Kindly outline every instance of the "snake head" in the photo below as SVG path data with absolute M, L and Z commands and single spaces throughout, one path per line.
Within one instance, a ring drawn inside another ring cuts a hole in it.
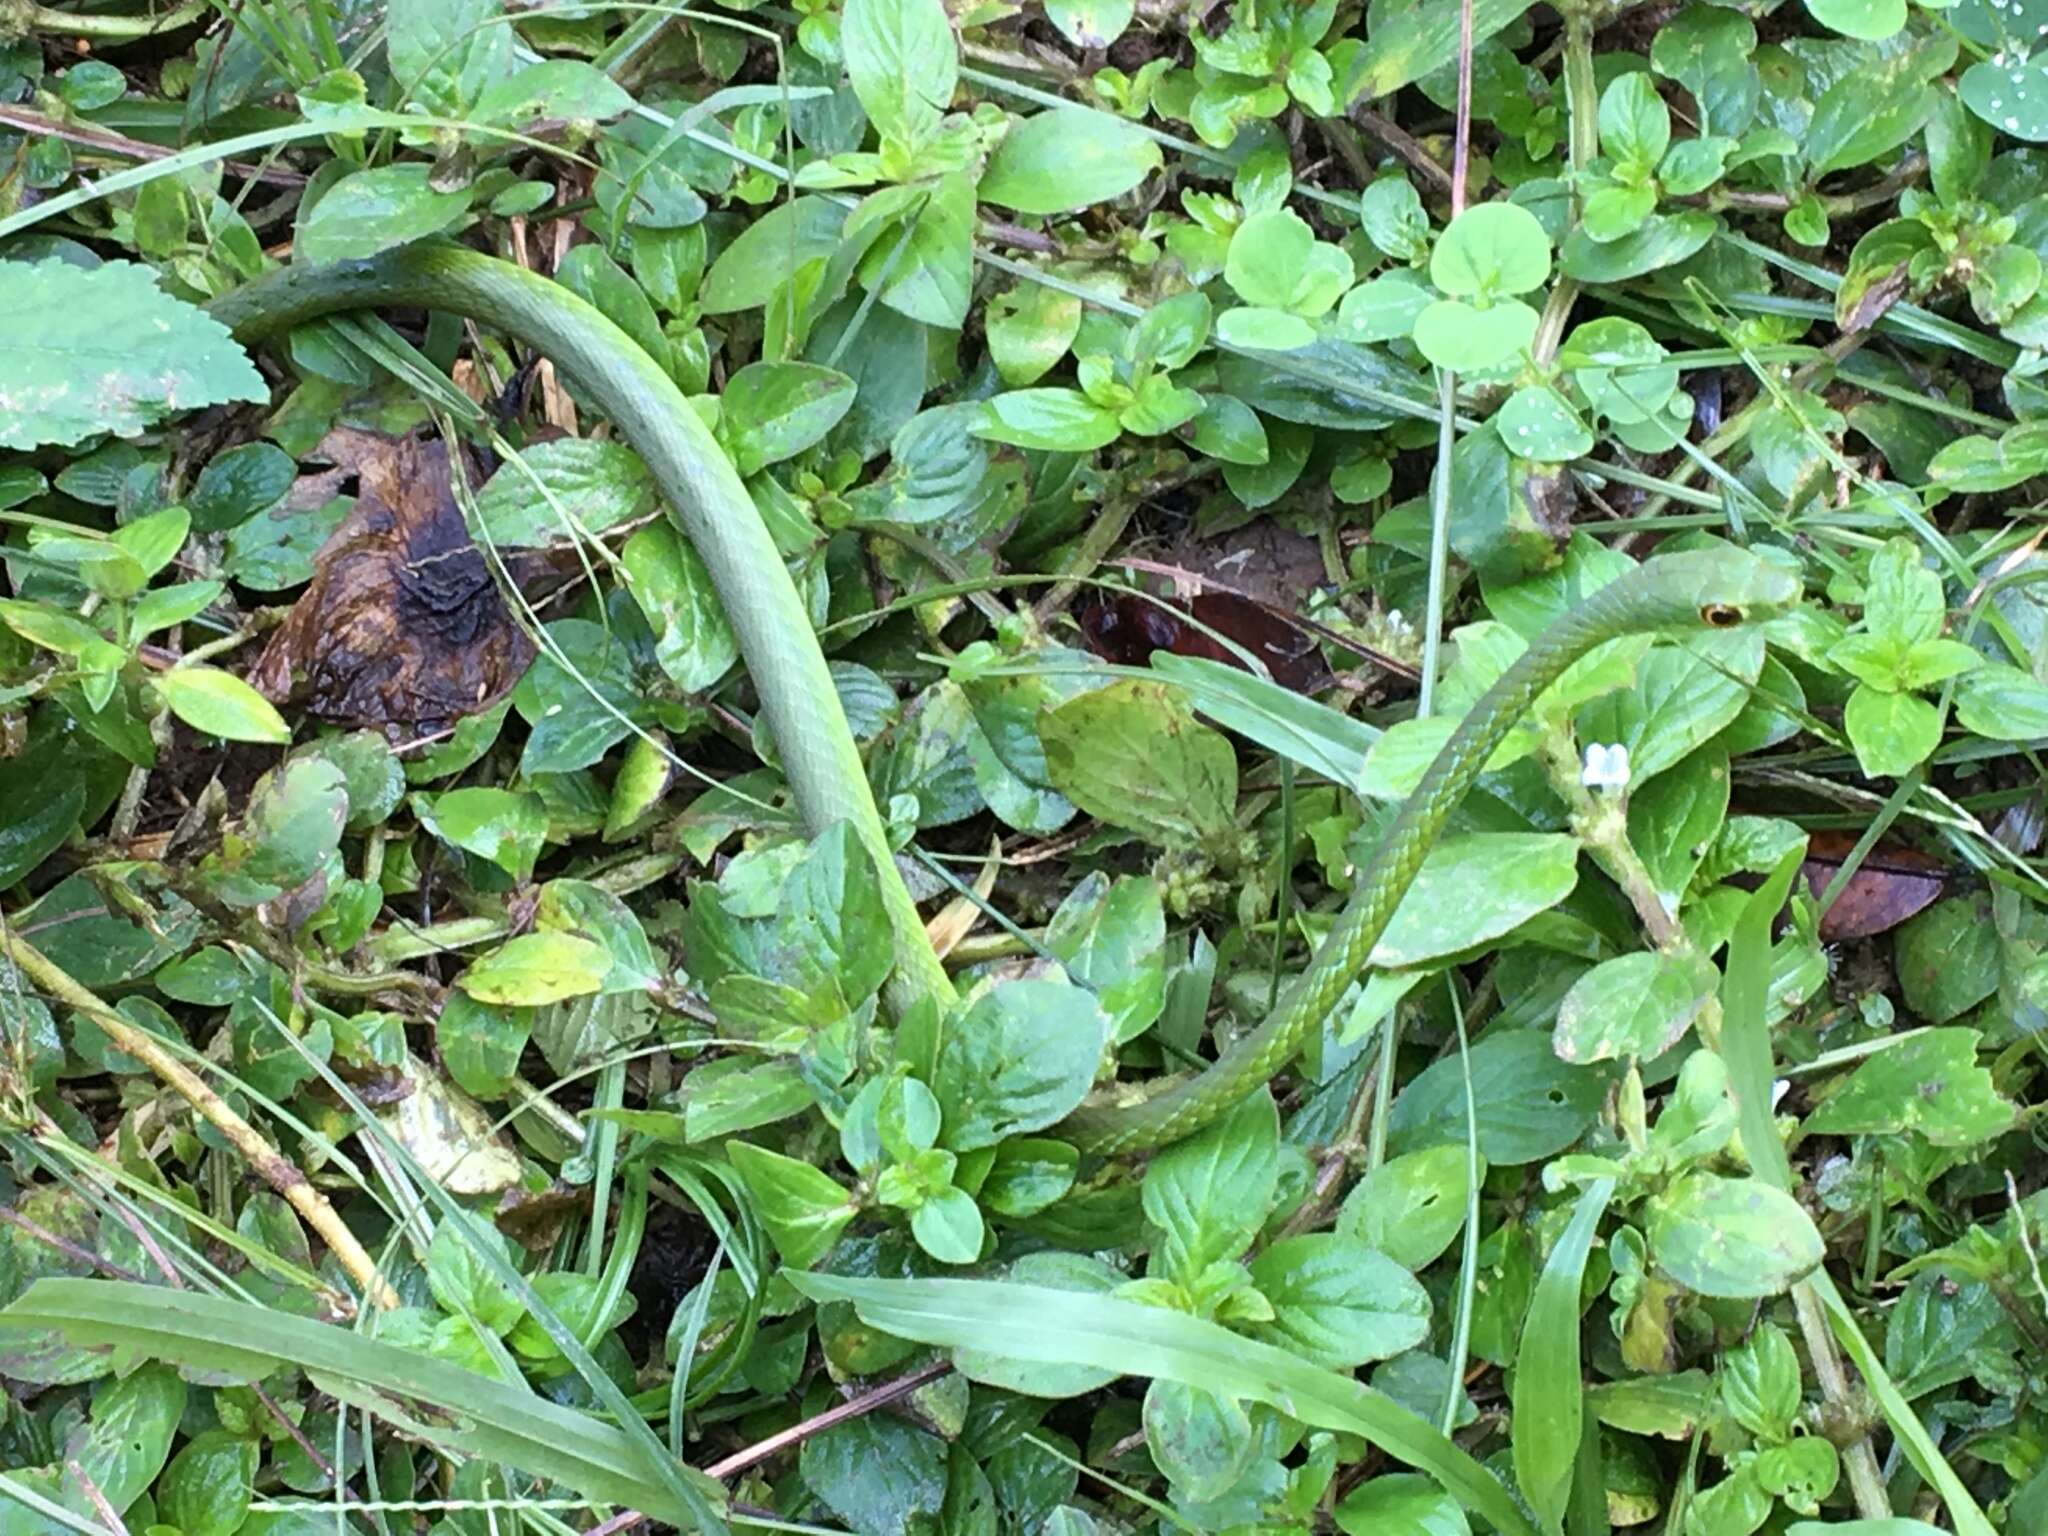
M 1662 617 L 1674 625 L 1723 630 L 1766 621 L 1792 608 L 1803 594 L 1800 576 L 1787 568 L 1736 548 L 1659 555 L 1642 566 L 1640 575 Z

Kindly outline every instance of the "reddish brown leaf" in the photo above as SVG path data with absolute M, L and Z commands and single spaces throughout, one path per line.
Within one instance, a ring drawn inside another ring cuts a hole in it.
M 1244 668 L 1243 659 L 1215 637 L 1220 633 L 1264 663 L 1277 683 L 1299 692 L 1310 693 L 1328 684 L 1331 676 L 1317 648 L 1316 637 L 1267 604 L 1234 593 L 1212 590 L 1198 594 L 1181 607 L 1172 607 L 1136 594 L 1119 595 L 1086 608 L 1077 616 L 1091 648 L 1106 659 L 1126 665 L 1144 666 L 1154 651 L 1163 650 L 1179 655 L 1207 658 Z
M 356 472 L 361 486 L 355 510 L 318 553 L 315 578 L 271 637 L 249 680 L 275 702 L 297 701 L 311 714 L 334 723 L 385 729 L 392 734 L 432 733 L 489 706 L 513 687 L 533 657 L 533 644 L 512 620 L 453 497 L 445 444 L 356 434 L 333 446 L 337 457 Z
M 1880 843 L 1852 874 L 1835 902 L 1821 918 L 1818 935 L 1825 943 L 1868 937 L 1893 929 L 1940 898 L 1954 871 L 1940 860 L 1905 844 Z M 1858 838 L 1847 832 L 1816 832 L 1811 834 L 1802 873 L 1814 898 L 1818 900 L 1847 859 Z

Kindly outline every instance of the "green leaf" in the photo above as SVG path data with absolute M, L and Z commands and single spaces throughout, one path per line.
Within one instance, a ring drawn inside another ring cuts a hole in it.
M 1582 707 L 1575 717 L 1575 732 L 1582 743 L 1622 744 L 1628 748 L 1632 784 L 1642 784 L 1677 764 L 1720 733 L 1741 714 L 1750 697 L 1748 685 L 1761 671 L 1765 644 L 1759 631 L 1701 635 L 1685 645 L 1654 646 L 1638 664 L 1632 686 L 1605 694 Z
M 958 77 L 957 46 L 942 0 L 847 0 L 840 31 L 840 43 L 852 87 L 870 121 L 885 136 L 904 136 L 933 124 L 949 106 Z
M 1905 774 L 1926 760 L 1940 742 L 1941 716 L 1935 705 L 1911 693 L 1886 692 L 1858 683 L 1844 710 L 1844 726 L 1863 774 L 1873 777 L 1894 777 Z
M 738 658 L 738 645 L 703 559 L 673 526 L 665 521 L 644 527 L 627 541 L 619 556 L 625 581 L 654 635 L 656 659 L 670 679 L 687 692 L 707 692 L 724 677 Z
M 945 1111 L 944 1146 L 960 1154 L 995 1145 L 1008 1137 L 1052 1127 L 1080 1104 L 1093 1080 L 1108 1035 L 1108 1021 L 1086 990 L 1054 981 L 1012 980 L 995 983 L 946 1028 L 931 1086 Z
M 1367 1172 L 1346 1197 L 1335 1222 L 1337 1234 L 1355 1238 L 1385 1255 L 1406 1270 L 1417 1273 L 1442 1256 L 1465 1224 L 1471 1183 L 1468 1148 L 1462 1143 L 1436 1146 L 1394 1157 Z M 1483 1156 L 1477 1164 L 1482 1178 L 1487 1165 Z
M 1375 1476 L 1352 1489 L 1332 1510 L 1333 1519 L 1346 1536 L 1470 1536 L 1470 1524 L 1455 1498 L 1423 1476 L 1403 1473 Z
M 443 191 L 429 183 L 432 166 L 410 162 L 353 172 L 329 189 L 300 224 L 293 254 L 309 264 L 362 259 L 447 229 L 465 214 L 469 205 L 469 190 Z
M 1948 40 L 1900 50 L 1883 61 L 1850 70 L 1829 86 L 1815 105 L 1804 146 L 1813 177 L 1873 162 L 1917 135 L 1935 108 L 1936 89 L 1926 82 L 1929 72 L 1938 73 L 1955 54 L 1955 42 Z
M 1105 48 L 1119 37 L 1130 25 L 1135 13 L 1134 0 L 1046 0 L 1045 16 L 1068 41 L 1081 48 Z
M 1240 1257 L 1262 1228 L 1278 1184 L 1279 1130 L 1277 1111 L 1269 1093 L 1261 1087 L 1200 1133 L 1168 1147 L 1147 1165 L 1142 1184 L 1143 1212 L 1164 1238 L 1155 1258 L 1155 1270 L 1185 1285 L 1192 1283 L 1215 1263 Z
M 246 443 L 211 457 L 185 500 L 194 531 L 219 533 L 277 505 L 290 491 L 298 468 L 292 457 L 268 442 Z
M 1083 312 L 1079 298 L 1038 283 L 1022 282 L 991 300 L 983 315 L 990 355 L 1004 382 L 1014 388 L 1032 385 L 1067 354 L 1077 333 Z
M 1195 721 L 1172 689 L 1160 684 L 1126 678 L 1047 710 L 1039 720 L 1051 783 L 1086 813 L 1166 847 L 1194 844 L 1235 849 L 1237 780 L 1235 751 L 1220 733 Z
M 799 362 L 761 362 L 747 365 L 730 378 L 721 396 L 720 435 L 742 476 L 750 476 L 768 464 L 782 462 L 821 441 L 852 407 L 856 386 L 851 378 L 831 368 Z
M 1582 1192 L 1569 1223 L 1556 1242 L 1537 1282 L 1520 1338 L 1512 1396 L 1512 1449 L 1517 1483 L 1544 1524 L 1557 1529 L 1566 1511 L 1582 1428 L 1584 1392 L 1581 1362 L 1581 1298 L 1585 1269 L 1600 1220 L 1614 1192 L 1613 1179 L 1599 1179 Z
M 1975 735 L 2003 741 L 2034 741 L 2048 736 L 2048 687 L 2018 668 L 2002 664 L 1980 666 L 1962 679 L 1955 693 L 1956 721 Z
M 512 31 L 500 22 L 501 0 L 394 0 L 389 9 L 387 49 L 391 73 L 402 94 L 402 100 L 434 116 L 463 117 L 482 98 L 488 88 L 511 72 Z
M 1153 1462 L 1168 1476 L 1179 1499 L 1200 1504 L 1221 1498 L 1244 1476 L 1258 1447 L 1250 1417 L 1240 1402 L 1196 1386 L 1163 1380 L 1153 1382 L 1144 1396 L 1143 1415 L 1145 1437 Z
M 1353 282 L 1352 260 L 1341 248 L 1318 241 L 1311 227 L 1292 211 L 1274 210 L 1249 217 L 1232 236 L 1225 267 L 1225 280 L 1247 305 L 1284 312 L 1311 321 L 1328 312 Z
M 1516 458 L 1558 463 L 1591 453 L 1595 440 L 1570 403 L 1556 390 L 1546 385 L 1519 388 L 1503 405 L 1494 422 L 1503 442 Z
M 2016 61 L 1984 60 L 1971 65 L 1959 82 L 1958 97 L 1979 119 L 2016 138 L 2030 142 L 2048 142 L 2048 60 L 2039 55 Z
M 1687 1287 L 1704 1296 L 1744 1299 L 1778 1296 L 1821 1264 L 1826 1248 L 1810 1217 L 1792 1196 L 1757 1178 L 1732 1179 L 1694 1172 L 1651 1204 L 1647 1230 L 1657 1265 Z
M 188 725 L 226 740 L 277 744 L 291 741 L 290 728 L 272 705 L 243 680 L 219 669 L 188 663 L 159 675 L 155 681 L 167 707 Z
M 1157 1020 L 1164 1005 L 1166 926 L 1160 887 L 1153 877 L 1119 877 L 1112 883 L 1097 871 L 1086 876 L 1063 901 L 1046 928 L 1043 941 L 1046 951 L 1063 965 L 1070 977 L 1092 990 L 1111 1022 L 1112 1043 L 1122 1044 L 1139 1036 Z
M 1545 1034 L 1527 1029 L 1490 1032 L 1471 1046 L 1469 1057 L 1471 1103 L 1477 1110 L 1476 1141 L 1487 1163 L 1515 1166 L 1550 1157 L 1570 1146 L 1593 1120 L 1606 1093 L 1606 1074 L 1558 1061 Z M 1445 1145 L 1466 1146 L 1468 1125 L 1465 1063 L 1453 1054 L 1429 1066 L 1400 1092 L 1390 1118 L 1388 1146 L 1396 1154 Z
M 1841 1135 L 1918 1134 L 1935 1146 L 1966 1147 L 1990 1142 L 2011 1126 L 2015 1109 L 1996 1092 L 1990 1071 L 1977 1063 L 1980 1034 L 1972 1029 L 1942 1027 L 1897 1041 L 1863 1063 L 1806 1118 L 1808 1134 Z
M 977 437 L 1024 448 L 1052 452 L 1084 453 L 1108 444 L 1122 434 L 1117 412 L 1098 405 L 1078 390 L 1048 387 L 1007 391 L 984 402 L 982 419 L 972 428 Z
M 1492 202 L 1468 208 L 1447 226 L 1431 252 L 1430 279 L 1444 295 L 1457 298 L 1487 298 L 1525 294 L 1542 286 L 1549 276 L 1551 257 L 1549 237 L 1533 214 L 1516 203 Z
M 1267 1247 L 1251 1264 L 1252 1279 L 1275 1310 L 1272 1321 L 1256 1327 L 1259 1335 L 1322 1365 L 1342 1369 L 1392 1357 L 1422 1344 L 1429 1335 L 1430 1299 L 1418 1281 L 1396 1262 L 1355 1239 L 1332 1233 L 1311 1233 L 1281 1239 Z
M 530 1036 L 530 1015 L 524 1010 L 484 1003 L 457 989 L 448 994 L 434 1025 L 435 1049 L 452 1079 L 466 1092 L 486 1100 L 504 1097 L 517 1073 L 519 1062 Z
M 1528 11 L 1532 0 L 1473 0 L 1469 33 L 1464 33 L 1462 15 L 1425 0 L 1398 5 L 1376 7 L 1365 46 L 1339 75 L 1339 100 L 1346 107 L 1392 94 L 1455 61 L 1464 35 L 1474 44 L 1483 43 Z
M 1371 964 L 1384 968 L 1413 966 L 1460 952 L 1502 936 L 1567 897 L 1576 886 L 1578 843 L 1566 834 L 1478 833 L 1444 838 L 1433 849 L 1372 953 Z
M 847 1192 L 816 1166 L 740 1141 L 728 1143 L 727 1155 L 740 1174 L 784 1263 L 798 1270 L 807 1268 L 828 1252 L 857 1210 Z
M 892 930 L 874 859 L 848 822 L 841 822 L 821 833 L 784 882 L 780 907 L 794 946 L 805 955 L 807 965 L 821 982 L 833 982 L 846 1001 L 858 1005 L 878 990 L 895 964 Z
M 788 1277 L 800 1292 L 816 1300 L 850 1300 L 870 1325 L 918 1342 L 1022 1360 L 1081 1366 L 1175 1381 L 1230 1397 L 1269 1404 L 1311 1426 L 1360 1435 L 1405 1464 L 1424 1470 L 1505 1536 L 1537 1536 L 1536 1529 L 1493 1476 L 1454 1443 L 1406 1409 L 1348 1376 L 1311 1366 L 1284 1350 L 1246 1339 L 1212 1322 L 1132 1302 L 1034 1286 L 972 1280 L 889 1280 L 803 1274 Z
M 1163 160 L 1159 146 L 1135 125 L 1098 110 L 1064 106 L 1012 124 L 983 173 L 977 192 L 983 202 L 1031 215 L 1049 215 L 1069 212 L 1121 196 L 1160 170 Z
M 1737 1347 L 1724 1355 L 1717 1373 L 1720 1395 L 1734 1421 L 1765 1440 L 1782 1440 L 1790 1437 L 1802 1400 L 1801 1371 L 1797 1356 L 1784 1330 L 1767 1320 Z
M 1559 1006 L 1553 1046 L 1560 1059 L 1577 1063 L 1606 1060 L 1650 1060 L 1677 1043 L 1719 985 L 1719 974 L 1711 963 L 1690 949 L 1637 952 L 1601 962 L 1578 978 Z
M 633 97 L 600 69 L 577 59 L 548 59 L 523 67 L 506 78 L 492 82 L 477 101 L 473 114 L 478 122 L 507 125 L 525 131 L 544 118 L 594 122 L 614 118 L 632 109 Z
M 259 1459 L 260 1442 L 213 1428 L 193 1437 L 171 1462 L 158 1487 L 158 1514 L 187 1536 L 233 1536 L 247 1521 Z
M 536 547 L 596 534 L 655 510 L 659 496 L 651 473 L 635 451 L 615 440 L 565 437 L 523 448 L 517 462 L 506 462 L 477 492 L 476 511 L 481 540 L 506 548 Z
M 958 1188 L 944 1188 L 913 1209 L 911 1217 L 912 1233 L 920 1248 L 942 1263 L 967 1264 L 975 1262 L 980 1256 L 985 1237 L 985 1228 L 974 1198 Z
M 600 991 L 611 964 L 609 953 L 599 944 L 562 932 L 536 932 L 519 935 L 469 964 L 455 984 L 481 1002 L 530 1007 Z
M 161 291 L 152 268 L 115 260 L 87 270 L 55 257 L 36 262 L 0 261 L 0 354 L 8 359 L 7 393 L 0 414 L 0 449 L 74 445 L 99 432 L 132 437 L 177 412 L 237 401 L 265 402 L 269 388 L 224 327 L 205 313 Z
M 539 797 L 492 787 L 463 787 L 435 796 L 417 796 L 415 801 L 423 826 L 445 842 L 495 864 L 518 881 L 525 881 L 531 874 L 547 835 L 548 815 Z
M 1904 28 L 1908 11 L 1906 0 L 1807 0 L 1807 9 L 1823 26 L 1848 37 L 1871 41 L 1882 41 L 1895 35 Z
M 1439 299 L 1427 305 L 1414 318 L 1413 343 L 1432 364 L 1455 371 L 1478 372 L 1500 367 L 1517 357 L 1532 343 L 1540 318 L 1536 309 L 1518 300 L 1506 300 L 1482 308 L 1458 299 Z
M 1633 70 L 1616 77 L 1602 94 L 1597 114 L 1601 149 L 1621 166 L 1632 167 L 1645 174 L 1656 168 L 1670 144 L 1670 116 L 1648 71 Z

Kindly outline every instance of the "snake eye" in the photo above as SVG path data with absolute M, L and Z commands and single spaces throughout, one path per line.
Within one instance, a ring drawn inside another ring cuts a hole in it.
M 1703 606 L 1700 611 L 1700 616 L 1703 622 L 1710 627 L 1718 629 L 1726 629 L 1738 626 L 1744 621 L 1741 609 L 1732 605 L 1715 603 Z

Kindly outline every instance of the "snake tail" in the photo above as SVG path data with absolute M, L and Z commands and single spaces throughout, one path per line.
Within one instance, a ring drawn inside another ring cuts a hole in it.
M 1087 1152 L 1112 1155 L 1140 1152 L 1186 1137 L 1204 1128 L 1272 1078 L 1294 1058 L 1360 974 L 1454 811 L 1507 735 L 1540 696 L 1574 663 L 1600 644 L 1627 634 L 1685 629 L 1727 628 L 1770 616 L 1798 599 L 1799 578 L 1744 551 L 1690 552 L 1656 557 L 1597 591 L 1546 629 L 1467 713 L 1392 820 L 1336 921 L 1265 1021 L 1227 1047 L 1205 1070 L 1132 1100 L 1115 1090 L 1093 1096 L 1052 1132 Z
M 211 302 L 209 311 L 245 343 L 333 313 L 388 307 L 416 307 L 452 313 L 491 326 L 553 361 L 593 400 L 650 468 L 677 523 L 706 565 L 751 676 L 802 820 L 812 834 L 848 821 L 875 859 L 892 925 L 896 962 L 887 999 L 898 1014 L 925 996 L 949 1003 L 954 991 L 898 871 L 861 757 L 803 601 L 739 474 L 678 386 L 626 332 L 568 289 L 508 262 L 451 244 L 415 244 L 360 261 L 281 268 Z

